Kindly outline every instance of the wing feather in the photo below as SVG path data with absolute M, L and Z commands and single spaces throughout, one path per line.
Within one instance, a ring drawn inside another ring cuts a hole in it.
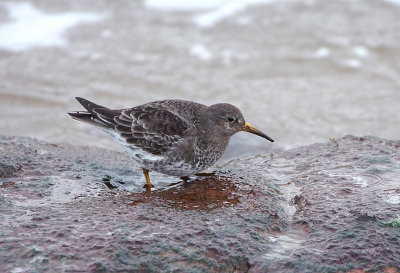
M 189 115 L 193 115 L 194 111 L 201 109 L 205 105 L 195 104 L 191 103 L 189 108 L 186 101 L 172 100 L 158 101 L 137 106 L 129 109 L 113 110 L 94 103 L 83 98 L 76 97 L 77 101 L 89 112 L 74 112 L 68 113 L 74 118 L 97 126 L 103 129 L 115 131 L 127 146 L 136 149 L 140 149 L 153 155 L 161 155 L 166 152 L 170 151 L 183 140 L 185 135 L 188 133 L 188 129 L 194 126 L 195 120 L 186 118 Z
M 182 139 L 190 125 L 176 114 L 167 109 L 160 107 L 160 105 L 143 105 L 128 109 L 122 110 L 118 116 L 114 117 L 114 121 L 116 124 L 115 129 L 126 142 L 128 147 L 133 146 L 132 148 L 139 148 L 154 155 L 161 155 L 161 154 L 169 151 Z

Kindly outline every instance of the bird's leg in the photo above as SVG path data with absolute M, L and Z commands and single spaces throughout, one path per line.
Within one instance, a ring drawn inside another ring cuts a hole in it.
M 149 172 L 147 169 L 143 169 L 143 173 L 145 177 L 146 181 L 147 184 L 143 187 L 147 187 L 145 188 L 150 189 L 154 187 L 151 183 L 150 181 Z

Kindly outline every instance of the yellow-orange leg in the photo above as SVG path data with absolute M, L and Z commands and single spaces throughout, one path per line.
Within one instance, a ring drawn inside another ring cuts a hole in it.
M 145 187 L 148 189 L 150 189 L 154 187 L 151 183 L 150 181 L 149 172 L 147 169 L 143 169 L 143 173 L 145 177 L 147 185 L 146 183 Z

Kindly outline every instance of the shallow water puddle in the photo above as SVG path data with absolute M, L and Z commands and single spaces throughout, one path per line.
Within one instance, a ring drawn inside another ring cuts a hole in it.
M 67 203 L 75 200 L 80 197 L 97 196 L 102 189 L 98 187 L 84 183 L 80 180 L 76 180 L 57 176 L 50 176 L 45 178 L 41 177 L 40 178 L 34 177 L 25 177 L 19 182 L 13 182 L 13 187 L 9 186 L 4 194 L 5 196 L 10 198 L 16 206 L 31 207 L 35 207 L 46 206 L 50 204 L 63 203 Z M 35 183 L 35 181 L 39 181 L 39 183 Z M 20 186 L 23 182 L 24 186 Z
M 153 190 L 152 192 L 138 193 L 134 193 L 128 198 L 129 202 L 128 205 L 136 205 L 140 203 L 147 203 L 160 202 L 165 205 L 186 210 L 210 210 L 222 207 L 232 206 L 240 202 L 240 197 L 245 193 L 243 189 L 239 190 L 236 183 L 227 177 L 212 176 L 207 178 L 199 179 L 189 182 L 178 183 L 166 189 Z
M 332 170 L 322 171 L 322 173 L 329 176 L 329 177 L 333 177 L 341 179 L 343 179 L 343 181 L 352 181 L 354 185 L 364 188 L 378 184 L 382 183 L 385 179 L 381 176 L 372 174 L 358 173 L 359 172 L 353 173 L 347 169 L 334 169 L 336 170 Z
M 261 256 L 264 258 L 262 259 L 274 261 L 283 259 L 285 260 L 289 258 L 291 254 L 295 252 L 305 246 L 303 244 L 306 240 L 306 235 L 307 235 L 305 231 L 301 229 L 291 229 L 286 232 L 275 237 L 273 241 L 274 244 L 271 250 Z
M 297 166 L 290 161 L 284 158 L 279 158 L 274 160 L 272 165 L 270 165 L 272 170 L 268 177 L 275 179 L 275 183 L 278 185 L 283 198 L 280 204 L 284 209 L 290 221 L 295 213 L 298 209 L 296 203 L 296 198 L 299 198 L 301 195 L 301 188 L 296 185 L 296 180 L 294 177 L 297 172 L 296 170 Z

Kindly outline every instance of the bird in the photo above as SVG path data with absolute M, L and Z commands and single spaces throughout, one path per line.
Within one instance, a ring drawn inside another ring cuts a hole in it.
M 211 166 L 222 156 L 228 145 L 230 138 L 239 131 L 243 131 L 254 134 L 273 142 L 272 138 L 246 122 L 241 112 L 236 106 L 226 103 L 219 103 L 208 106 L 195 102 L 177 99 L 158 100 L 133 107 L 115 110 L 102 106 L 80 97 L 75 98 L 87 111 L 73 111 L 67 113 L 74 119 L 92 125 L 109 133 L 119 143 L 142 170 L 146 181 L 145 187 L 149 189 L 153 188 L 149 175 L 149 170 L 173 176 L 184 177 L 200 173 Z

